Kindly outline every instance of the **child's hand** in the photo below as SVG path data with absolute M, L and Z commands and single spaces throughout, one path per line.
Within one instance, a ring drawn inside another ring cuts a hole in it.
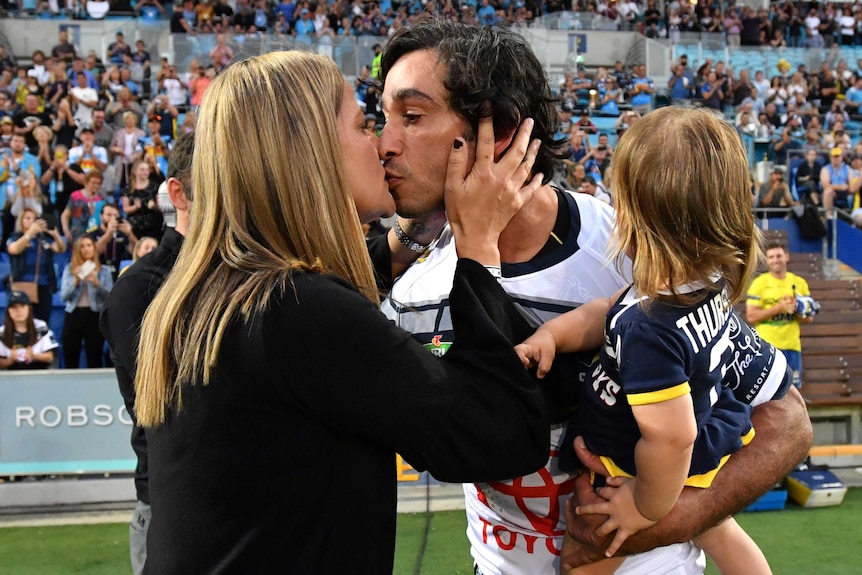
M 608 535 L 616 531 L 614 538 L 605 553 L 607 557 L 612 557 L 628 537 L 653 525 L 657 522 L 642 516 L 635 503 L 635 494 L 636 479 L 620 477 L 607 478 L 606 487 L 598 489 L 598 494 L 607 499 L 607 502 L 580 506 L 575 510 L 578 515 L 587 514 L 603 514 L 609 516 L 608 520 L 596 530 L 596 535 L 600 538 Z
M 551 367 L 556 353 L 557 343 L 552 334 L 548 331 L 539 329 L 534 334 L 519 345 L 515 346 L 514 350 L 520 358 L 525 367 L 529 368 L 537 365 L 537 377 L 541 379 L 547 374 Z

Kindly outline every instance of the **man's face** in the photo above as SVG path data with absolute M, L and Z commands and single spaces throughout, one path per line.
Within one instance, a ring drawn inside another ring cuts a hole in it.
M 93 126 L 99 128 L 104 125 L 105 115 L 104 111 L 100 110 L 93 113 Z
M 378 142 L 379 155 L 384 162 L 389 189 L 395 199 L 398 214 L 408 217 L 416 217 L 440 209 L 443 203 L 443 191 L 449 155 L 456 137 L 467 138 L 470 151 L 468 166 L 472 164 L 475 153 L 475 139 L 466 137 L 471 131 L 466 121 L 451 110 L 443 80 L 446 70 L 432 51 L 423 50 L 411 52 L 399 59 L 386 76 L 382 100 L 383 110 L 387 120 Z
M 778 247 L 767 250 L 766 255 L 767 266 L 772 274 L 784 274 L 787 270 L 787 265 L 789 257 L 783 248 Z
M 17 135 L 13 135 L 10 141 L 10 147 L 13 152 L 19 154 L 23 152 L 25 147 L 25 140 L 23 136 Z
M 817 157 L 817 151 L 813 149 L 810 149 L 806 154 L 806 159 L 810 164 L 814 163 Z M 816 132 L 814 135 L 816 140 Z
M 831 162 L 832 166 L 838 168 L 836 167 L 840 167 L 843 162 L 843 157 L 841 154 L 837 155 L 831 155 L 830 153 Z
M 82 147 L 89 149 L 93 147 L 94 141 L 94 136 L 90 131 L 85 131 L 80 134 L 79 138 L 81 142 Z
M 119 211 L 112 206 L 104 209 L 101 216 L 101 221 L 104 228 L 109 225 L 111 221 L 113 221 L 117 219 L 119 215 Z
M 28 113 L 37 113 L 39 105 L 39 101 L 37 97 L 33 95 L 27 95 L 25 102 L 26 109 Z
M 82 88 L 86 88 L 87 84 L 87 80 L 86 76 L 82 73 L 76 76 L 77 82 L 78 87 Z

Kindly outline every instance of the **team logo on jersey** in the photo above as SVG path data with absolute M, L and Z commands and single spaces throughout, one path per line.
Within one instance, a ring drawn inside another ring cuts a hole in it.
M 513 500 L 531 529 L 547 537 L 563 536 L 563 506 L 566 499 L 574 490 L 574 477 L 559 471 L 557 460 L 558 456 L 557 450 L 552 450 L 548 464 L 531 475 L 504 482 L 493 482 L 476 484 L 478 499 L 485 505 L 499 514 L 511 514 L 511 502 Z
M 430 343 L 424 345 L 426 349 L 436 356 L 443 356 L 448 350 L 452 344 L 452 342 L 444 342 L 441 335 L 435 335 L 432 339 Z

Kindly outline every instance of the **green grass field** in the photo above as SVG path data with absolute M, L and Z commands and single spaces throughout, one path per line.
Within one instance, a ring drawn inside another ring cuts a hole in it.
M 769 560 L 776 575 L 855 575 L 862 572 L 862 489 L 851 489 L 841 506 L 816 509 L 802 509 L 791 503 L 784 511 L 745 513 L 738 516 L 739 522 L 760 545 Z M 129 573 L 127 544 L 128 524 L 107 524 L 56 527 L 0 528 L 0 575 L 63 575 L 67 574 L 116 575 Z M 463 511 L 436 512 L 431 519 L 428 539 L 419 574 L 424 575 L 468 575 L 472 573 L 472 565 L 465 537 L 465 520 Z M 425 516 L 421 514 L 399 516 L 395 568 L 395 575 L 411 575 L 415 573 L 417 558 L 425 528 Z M 714 568 L 708 567 L 707 575 L 718 575 Z

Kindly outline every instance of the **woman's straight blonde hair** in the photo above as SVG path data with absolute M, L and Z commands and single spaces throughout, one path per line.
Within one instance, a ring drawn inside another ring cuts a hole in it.
M 614 256 L 629 254 L 633 260 L 633 279 L 638 295 L 659 298 L 663 290 L 670 290 L 673 299 L 683 303 L 688 299 L 676 289 L 695 280 L 716 288 L 716 276 L 720 275 L 726 282 L 732 304 L 741 299 L 754 273 L 761 254 L 759 232 L 754 223 L 747 156 L 739 136 L 730 125 L 706 111 L 673 107 L 665 107 L 653 111 L 637 121 L 622 137 L 614 154 L 611 177 L 616 219 Z
M 181 386 L 186 383 L 207 385 L 218 359 L 221 341 L 231 322 L 265 310 L 272 295 L 288 288 L 292 272 L 333 273 L 352 283 L 369 301 L 378 302 L 373 272 L 354 204 L 345 182 L 336 119 L 343 98 L 344 80 L 334 62 L 320 56 L 293 51 L 275 52 L 232 64 L 211 83 L 199 110 L 192 170 L 194 193 L 190 228 L 176 265 L 146 313 L 141 330 L 136 383 L 136 412 L 139 424 L 152 427 L 164 422 L 168 408 L 182 409 Z

